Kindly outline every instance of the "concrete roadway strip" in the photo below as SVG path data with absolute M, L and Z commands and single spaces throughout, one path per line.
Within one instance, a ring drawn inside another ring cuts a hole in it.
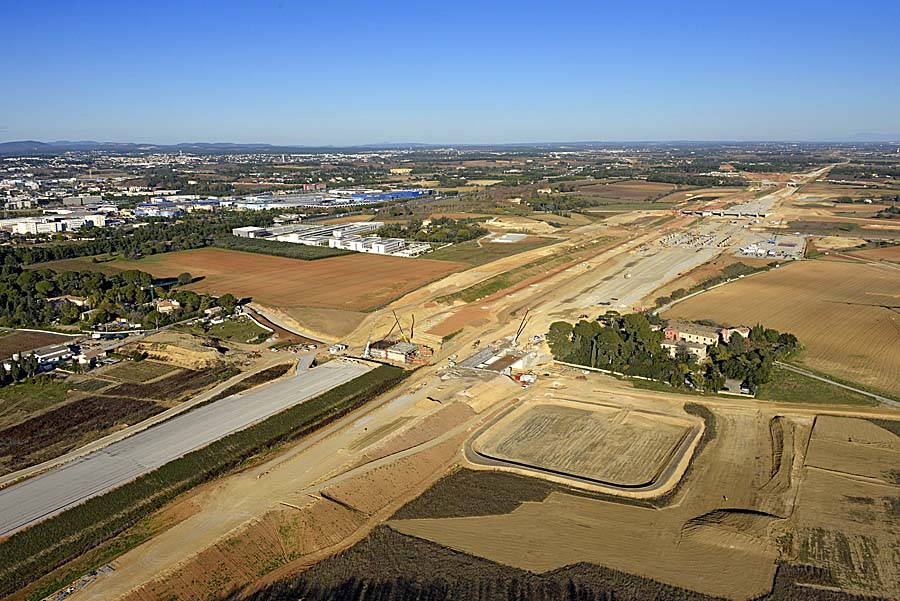
M 811 372 L 779 361 L 774 362 L 777 366 L 788 370 L 817 380 L 826 383 L 872 398 L 882 403 L 896 408 L 900 408 L 900 401 L 899 401 L 870 392 L 834 381 Z
M 334 361 L 309 371 L 305 371 L 255 390 L 228 397 L 201 407 L 72 462 L 0 491 L 0 536 L 6 536 L 124 484 L 192 451 L 203 447 L 231 433 L 240 430 L 368 372 L 373 367 L 352 361 Z
M 20 481 L 31 477 L 82 457 L 145 430 L 150 427 L 174 417 L 206 401 L 215 395 L 249 376 L 285 361 L 281 356 L 262 363 L 250 370 L 242 372 L 193 398 L 168 409 L 147 419 L 59 456 L 39 464 L 0 476 L 0 490 Z M 298 370 L 303 369 L 303 365 L 298 365 Z

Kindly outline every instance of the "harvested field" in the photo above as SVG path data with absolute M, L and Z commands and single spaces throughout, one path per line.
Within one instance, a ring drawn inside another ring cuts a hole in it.
M 886 429 L 864 420 L 819 416 L 814 427 L 796 513 L 796 532 L 793 538 L 793 552 L 799 562 L 828 570 L 839 587 L 851 593 L 900 598 L 900 563 L 896 559 L 900 546 L 900 527 L 897 522 L 900 511 L 900 481 L 888 482 L 880 481 L 889 460 L 896 471 L 900 438 Z
M 773 558 L 766 558 L 743 550 L 711 545 L 688 538 L 675 542 L 669 534 L 651 526 L 656 510 L 592 500 L 553 492 L 542 502 L 524 504 L 507 515 L 440 519 L 391 521 L 389 525 L 399 532 L 433 541 L 447 547 L 531 572 L 542 573 L 585 562 L 644 576 L 652 572 L 652 578 L 667 584 L 716 596 L 747 599 L 767 593 L 770 589 L 775 570 Z M 713 572 L 717 578 L 704 578 Z
M 14 426 L 0 431 L 0 473 L 7 473 L 40 463 L 96 439 L 120 426 L 133 424 L 162 411 L 164 407 L 155 402 L 110 396 L 92 396 L 66 404 Z
M 172 365 L 148 360 L 138 362 L 132 361 L 124 361 L 103 372 L 103 376 L 130 383 L 142 383 L 147 382 L 171 373 L 179 368 Z
M 742 192 L 747 195 L 744 188 L 736 187 L 715 187 L 711 188 L 693 188 L 686 190 L 676 191 L 660 199 L 661 202 L 670 202 L 675 203 L 693 201 L 708 203 L 712 201 L 726 198 L 730 201 L 736 201 L 742 198 L 734 196 Z
M 282 308 L 305 306 L 360 311 L 373 310 L 425 284 L 463 268 L 460 263 L 375 255 L 354 254 L 315 261 L 307 261 L 211 248 L 161 254 L 136 261 L 116 260 L 116 266 L 122 269 L 138 269 L 149 272 L 158 277 L 174 277 L 186 271 L 204 278 L 188 287 L 196 291 L 217 294 L 231 293 L 237 296 L 248 297 L 261 304 Z
M 504 417 L 485 432 L 473 444 L 473 449 L 481 455 L 516 465 L 623 487 L 645 486 L 655 481 L 666 466 L 680 444 L 691 431 L 691 424 L 686 420 L 608 407 L 571 402 L 555 402 L 551 404 L 525 404 Z
M 13 330 L 6 333 L 0 334 L 0 360 L 10 359 L 13 354 L 45 346 L 62 343 L 74 340 L 74 337 L 51 333 L 43 332 L 35 332 L 19 330 Z
M 795 334 L 806 349 L 798 359 L 805 366 L 896 396 L 900 394 L 900 347 L 897 343 L 898 329 L 895 306 L 900 305 L 900 277 L 893 266 L 817 260 L 797 262 L 766 273 L 734 282 L 678 303 L 665 313 L 664 317 L 694 320 L 709 319 L 720 323 L 747 324 L 763 323 L 767 326 Z
M 900 437 L 884 428 L 864 419 L 842 418 L 827 416 L 818 416 L 814 431 L 807 453 L 806 465 L 831 471 L 860 475 L 890 483 L 900 485 Z
M 551 234 L 557 231 L 557 228 L 543 221 L 526 217 L 506 216 L 501 217 L 496 217 L 483 225 L 489 229 L 536 234 Z
M 544 574 L 536 574 L 456 551 L 422 539 L 403 535 L 387 527 L 380 527 L 353 548 L 317 564 L 297 576 L 274 583 L 248 597 L 249 601 L 270 601 L 276 599 L 303 599 L 307 601 L 326 601 L 349 598 L 359 601 L 428 599 L 434 601 L 496 601 L 500 599 L 515 599 L 521 601 L 576 601 L 586 599 L 615 599 L 619 601 L 647 601 L 653 599 L 677 599 L 681 601 L 717 601 L 710 597 L 637 576 L 593 565 L 583 564 Z
M 900 245 L 872 249 L 853 252 L 853 256 L 874 260 L 891 262 L 896 263 L 900 263 Z
M 824 236 L 813 239 L 812 242 L 817 250 L 839 250 L 852 248 L 865 244 L 866 240 L 856 237 L 828 236 Z

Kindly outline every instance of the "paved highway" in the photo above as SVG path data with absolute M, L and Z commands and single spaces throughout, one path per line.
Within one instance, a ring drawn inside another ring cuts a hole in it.
M 222 399 L 171 419 L 156 426 L 76 460 L 16 485 L 0 490 L 0 536 L 5 536 L 61 512 L 90 498 L 108 491 L 203 446 L 359 376 L 373 369 L 360 363 L 338 360 L 308 371 L 301 364 L 295 375 L 260 388 Z

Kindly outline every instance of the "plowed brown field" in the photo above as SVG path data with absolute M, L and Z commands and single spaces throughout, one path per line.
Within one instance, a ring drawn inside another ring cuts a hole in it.
M 194 290 L 218 294 L 230 293 L 251 298 L 258 303 L 284 308 L 301 306 L 363 311 L 375 309 L 429 282 L 466 267 L 460 263 L 422 259 L 411 259 L 370 254 L 355 254 L 314 261 L 307 261 L 212 248 L 162 254 L 136 261 L 116 260 L 115 265 L 123 269 L 139 269 L 160 277 L 174 277 L 185 271 L 204 278 L 189 287 Z
M 900 306 L 900 271 L 890 265 L 876 265 L 837 261 L 803 261 L 725 285 L 679 303 L 665 313 L 665 317 L 695 320 L 709 319 L 725 324 L 761 324 L 797 335 L 806 348 L 799 360 L 809 367 L 895 395 L 900 395 L 900 380 L 896 376 L 900 371 L 900 315 L 895 307 Z

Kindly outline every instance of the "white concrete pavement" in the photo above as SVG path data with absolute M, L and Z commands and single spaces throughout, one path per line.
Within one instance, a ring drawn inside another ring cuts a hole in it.
M 190 452 L 203 447 L 231 433 L 242 429 L 370 371 L 372 367 L 358 362 L 337 360 L 307 371 L 301 365 L 295 375 L 200 407 L 62 466 L 0 491 L 0 536 L 6 536 L 128 482 Z

